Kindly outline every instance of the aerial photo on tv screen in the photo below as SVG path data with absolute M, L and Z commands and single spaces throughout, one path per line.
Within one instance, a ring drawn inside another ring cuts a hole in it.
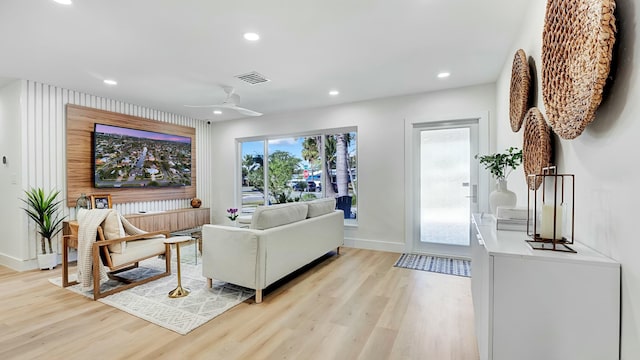
M 191 137 L 186 137 L 106 125 L 96 123 L 94 131 L 95 157 L 95 165 L 94 180 L 96 188 L 145 187 L 156 187 L 187 186 L 191 185 Z

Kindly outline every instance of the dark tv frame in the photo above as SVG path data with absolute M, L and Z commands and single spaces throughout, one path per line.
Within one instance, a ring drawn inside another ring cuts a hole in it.
M 177 188 L 191 186 L 192 178 L 191 173 L 193 168 L 192 139 L 191 137 L 180 135 L 140 129 L 96 122 L 93 127 L 92 140 L 92 165 L 93 187 L 96 189 L 148 189 Z M 138 138 L 142 141 L 157 142 L 167 142 L 175 144 L 183 144 L 188 147 L 189 155 L 189 171 L 181 174 L 182 179 L 188 178 L 188 182 L 176 183 L 167 183 L 164 185 L 153 180 L 145 181 L 123 182 L 118 186 L 106 186 L 98 182 L 97 145 L 98 134 L 104 134 L 106 129 L 99 131 L 99 127 L 112 128 L 110 129 L 121 130 L 123 133 L 130 132 L 138 133 L 129 135 L 114 133 L 122 136 L 137 137 L 134 135 L 140 135 Z M 163 137 L 169 137 L 166 139 L 160 139 Z M 159 185 L 153 185 L 154 182 Z M 170 139 L 175 138 L 176 140 Z

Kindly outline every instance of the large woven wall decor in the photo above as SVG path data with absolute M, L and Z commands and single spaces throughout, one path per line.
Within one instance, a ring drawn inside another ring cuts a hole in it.
M 547 4 L 542 47 L 542 87 L 544 104 L 549 122 L 554 132 L 564 139 L 573 139 L 580 135 L 588 124 L 594 120 L 596 110 L 602 101 L 602 91 L 609 73 L 616 30 L 614 12 L 615 0 L 549 0 Z
M 511 78 L 510 91 L 510 109 L 510 123 L 513 132 L 518 132 L 522 125 L 524 118 L 529 106 L 531 79 L 530 69 L 525 52 L 520 48 L 514 55 Z
M 528 175 L 542 173 L 542 168 L 549 166 L 552 162 L 552 156 L 551 133 L 550 128 L 546 122 L 543 115 L 537 107 L 533 107 L 526 112 L 524 123 L 523 160 L 523 165 L 525 174 L 525 178 L 530 189 L 535 190 L 540 186 L 542 177 L 539 177 L 539 181 L 534 182 Z

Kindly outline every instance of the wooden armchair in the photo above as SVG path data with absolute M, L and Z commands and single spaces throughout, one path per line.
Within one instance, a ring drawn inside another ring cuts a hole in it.
M 103 264 L 107 269 L 107 273 L 110 278 L 126 283 L 114 289 L 103 292 L 100 291 L 100 266 L 93 266 L 93 294 L 94 300 L 152 281 L 171 274 L 171 268 L 170 264 L 171 254 L 170 244 L 165 244 L 163 240 L 171 235 L 168 231 L 158 231 L 106 240 L 104 229 L 100 225 L 97 229 L 97 236 L 92 249 L 93 264 Z M 165 272 L 135 281 L 118 276 L 116 274 L 138 267 L 140 261 L 160 255 L 165 255 Z M 62 282 L 64 288 L 79 283 L 76 281 L 68 281 L 68 251 L 70 247 L 77 248 L 78 224 L 74 223 L 69 223 L 71 234 L 63 236 L 63 261 Z M 114 245 L 126 243 L 126 250 L 117 252 L 112 251 Z
M 68 234 L 63 235 L 62 262 L 62 286 L 67 287 L 73 285 L 78 284 L 78 281 L 70 281 L 68 276 L 69 272 L 68 267 L 68 252 L 69 248 L 78 249 L 78 225 L 77 221 L 70 221 L 69 223 L 65 222 L 65 228 L 64 232 Z
M 170 244 L 165 244 L 164 239 L 170 237 L 169 231 L 159 231 L 107 240 L 105 237 L 102 227 L 97 228 L 98 237 L 93 246 L 92 254 L 93 258 L 93 264 L 97 264 L 101 261 L 108 270 L 109 277 L 125 283 L 126 284 L 104 292 L 100 292 L 100 272 L 98 266 L 93 266 L 93 290 L 94 300 L 164 277 L 171 274 L 171 251 Z M 165 272 L 135 281 L 117 276 L 117 274 L 138 267 L 140 261 L 159 255 L 165 255 Z M 112 252 L 108 245 L 121 244 L 127 242 L 127 249 L 121 253 Z

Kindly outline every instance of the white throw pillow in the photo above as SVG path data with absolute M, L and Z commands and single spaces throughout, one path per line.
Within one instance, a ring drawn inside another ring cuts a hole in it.
M 308 208 L 307 218 L 311 218 L 331 213 L 335 210 L 336 202 L 336 198 L 321 198 L 323 199 L 312 200 L 314 201 L 307 202 Z
M 285 204 L 268 206 L 261 206 L 257 207 L 252 218 L 251 227 L 253 229 L 263 230 L 303 220 L 307 218 L 308 207 L 306 203 L 289 203 Z
M 106 240 L 118 239 L 126 236 L 126 234 L 119 215 L 117 211 L 110 211 L 105 219 L 102 224 L 103 232 Z M 126 247 L 126 242 L 122 242 L 120 243 L 108 245 L 109 251 L 114 253 L 118 253 L 120 254 L 124 252 Z

